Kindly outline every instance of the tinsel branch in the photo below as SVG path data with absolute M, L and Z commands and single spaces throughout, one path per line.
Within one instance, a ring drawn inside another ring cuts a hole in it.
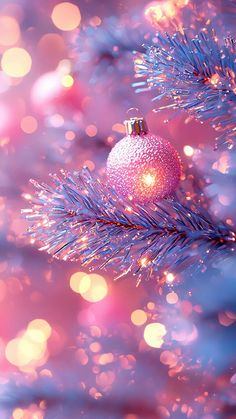
M 154 272 L 164 268 L 179 270 L 195 265 L 204 266 L 205 259 L 232 251 L 235 243 L 235 234 L 224 224 L 216 225 L 209 215 L 197 212 L 174 200 L 163 200 L 159 203 L 153 204 L 147 209 L 141 206 L 122 201 L 102 180 L 94 179 L 86 168 L 79 172 L 66 173 L 62 170 L 60 176 L 52 174 L 52 182 L 50 186 L 32 181 L 37 191 L 32 203 L 32 207 L 23 211 L 31 225 L 28 233 L 38 241 L 44 243 L 40 250 L 46 250 L 54 256 L 62 259 L 75 261 L 80 259 L 84 264 L 92 262 L 98 263 L 101 268 L 110 264 L 123 275 L 130 271 L 136 275 L 149 277 Z
M 192 39 L 187 32 L 177 33 L 172 36 L 168 34 L 156 34 L 154 45 L 145 45 L 146 53 L 137 55 L 136 66 L 137 77 L 142 77 L 142 81 L 134 83 L 137 92 L 145 91 L 151 89 L 159 92 L 153 100 L 160 99 L 164 96 L 170 98 L 170 103 L 158 109 L 171 108 L 181 108 L 187 110 L 195 117 L 203 121 L 208 120 L 219 134 L 217 145 L 226 144 L 231 147 L 235 144 L 236 108 L 236 66 L 235 39 L 226 38 L 225 43 L 221 45 L 213 29 L 209 30 L 205 29 Z

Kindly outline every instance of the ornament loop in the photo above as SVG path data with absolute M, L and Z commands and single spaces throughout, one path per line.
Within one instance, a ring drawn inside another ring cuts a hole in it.
M 142 115 L 140 115 L 140 111 L 139 108 L 133 107 L 132 107 L 128 109 L 126 113 L 129 117 L 130 118 L 138 118 Z M 133 111 L 137 111 L 133 116 L 129 114 Z
M 129 116 L 129 119 L 124 121 L 124 123 L 126 131 L 126 135 L 140 135 L 145 134 L 149 131 L 148 130 L 147 124 L 144 118 L 140 116 L 139 108 L 133 108 L 135 107 L 128 109 L 128 111 L 126 113 L 128 114 L 133 111 L 136 111 L 134 116 Z

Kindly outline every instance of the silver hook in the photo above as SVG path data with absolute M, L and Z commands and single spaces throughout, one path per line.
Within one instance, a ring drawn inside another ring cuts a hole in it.
M 133 107 L 132 107 L 128 109 L 126 113 L 129 117 L 130 118 L 135 118 L 140 117 L 140 112 L 139 108 Z M 134 113 L 136 114 L 132 116 L 128 114 L 133 111 L 138 111 Z

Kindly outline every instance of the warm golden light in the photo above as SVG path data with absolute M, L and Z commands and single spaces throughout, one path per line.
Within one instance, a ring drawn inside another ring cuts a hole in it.
M 185 145 L 183 149 L 184 150 L 184 154 L 189 157 L 193 156 L 194 152 L 194 150 L 191 146 L 187 145 Z
M 8 342 L 5 350 L 5 354 L 8 361 L 13 365 L 18 367 L 22 367 L 27 365 L 34 361 L 36 361 L 42 358 L 44 354 L 46 347 L 44 343 L 39 344 L 39 342 L 34 342 L 23 335 L 22 337 L 16 338 Z
M 147 344 L 151 347 L 156 348 L 160 348 L 164 342 L 163 338 L 166 334 L 167 333 L 166 329 L 164 325 L 160 323 L 150 323 L 145 327 L 144 334 L 144 339 Z
M 70 31 L 76 29 L 79 25 L 81 20 L 81 16 L 79 8 L 76 5 L 69 2 L 63 2 L 58 4 L 53 8 L 53 9 L 51 17 L 54 24 L 57 28 L 63 31 Z
M 46 320 L 42 319 L 33 319 L 28 325 L 27 329 L 27 333 L 30 332 L 35 333 L 39 332 L 44 335 L 43 341 L 47 340 L 51 335 L 52 331 L 52 329 L 48 322 Z
M 4 72 L 8 75 L 12 77 L 20 78 L 25 76 L 25 75 L 29 73 L 32 64 L 32 60 L 30 55 L 25 49 L 21 48 L 11 48 L 6 50 L 3 54 L 1 61 L 1 65 Z
M 47 348 L 47 341 L 51 334 L 51 327 L 45 320 L 41 319 L 35 319 L 29 323 L 27 328 L 22 334 L 8 342 L 6 346 L 5 353 L 6 358 L 11 364 L 16 366 L 21 369 L 29 366 L 34 367 L 41 365 L 44 360 Z
M 69 88 L 73 86 L 74 82 L 74 80 L 72 76 L 68 74 L 66 75 L 64 75 L 61 81 L 62 86 L 66 88 Z
M 23 117 L 21 121 L 21 127 L 22 131 L 26 133 L 26 134 L 30 134 L 36 131 L 38 126 L 38 122 L 37 122 L 36 118 L 32 117 L 34 116 L 27 116 Z
M 88 274 L 90 281 L 90 285 L 86 292 L 82 292 L 82 296 L 86 301 L 91 302 L 96 302 L 100 301 L 105 298 L 108 292 L 108 288 L 107 284 L 105 280 L 101 275 L 95 274 L 90 274 L 89 276 Z
M 149 173 L 148 174 L 144 174 L 142 177 L 142 181 L 145 186 L 148 187 L 153 187 L 155 185 L 156 177 L 156 176 Z
M 168 283 L 172 283 L 174 281 L 175 277 L 173 273 L 166 273 L 166 280 Z
M 214 86 L 217 86 L 218 82 L 219 84 L 220 78 L 219 74 L 215 73 L 217 74 L 212 75 L 210 79 L 209 78 L 210 83 Z
M 75 272 L 70 278 L 70 287 L 73 291 L 77 293 L 82 294 L 89 290 L 91 283 L 90 277 L 87 273 L 83 272 Z
M 5 46 L 11 46 L 17 43 L 20 37 L 20 30 L 19 25 L 16 19 L 10 16 L 0 16 L 0 45 Z
M 35 404 L 33 404 L 29 405 L 29 407 L 25 409 L 18 408 L 14 409 L 13 413 L 12 414 L 11 419 L 43 419 L 44 417 L 44 412 L 40 409 L 42 402 L 44 401 L 40 402 L 39 407 Z
M 163 19 L 172 18 L 177 14 L 177 9 L 176 5 L 173 0 L 171 1 L 164 1 L 162 2 L 156 1 L 149 3 L 145 9 L 144 14 L 146 18 L 150 23 L 154 25 L 163 20 Z
M 150 3 L 145 7 L 144 14 L 147 20 L 153 25 L 157 24 L 161 21 L 167 21 L 167 20 L 178 16 L 179 10 L 180 9 L 188 5 L 189 1 L 190 0 L 163 0 L 161 1 L 154 1 Z
M 106 365 L 113 362 L 114 360 L 114 355 L 111 353 L 103 353 L 105 354 L 101 354 L 99 357 L 98 363 L 101 365 Z
M 16 408 L 16 410 L 15 408 L 12 414 L 12 418 L 15 419 L 23 419 L 24 417 L 24 410 L 20 408 Z
M 144 257 L 140 259 L 140 262 L 139 262 L 142 267 L 146 267 L 148 265 L 149 261 L 147 257 Z
M 175 292 L 171 292 L 169 293 L 168 293 L 166 297 L 166 301 L 170 304 L 176 304 L 178 301 L 178 296 Z
M 225 174 L 229 173 L 230 168 L 231 166 L 231 162 L 230 155 L 227 151 L 223 151 L 225 152 L 222 152 L 218 160 L 213 163 L 212 168 L 215 170 L 217 170 L 222 173 Z
M 136 310 L 134 310 L 131 315 L 131 320 L 134 325 L 139 326 L 143 325 L 147 320 L 147 315 L 144 310 L 138 309 Z
M 159 4 L 154 4 L 154 3 L 150 5 L 145 9 L 145 16 L 149 22 L 153 24 L 153 23 L 158 22 L 162 19 L 163 15 L 161 7 Z

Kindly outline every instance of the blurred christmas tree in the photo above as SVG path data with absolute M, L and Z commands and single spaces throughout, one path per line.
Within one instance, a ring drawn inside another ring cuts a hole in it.
M 172 418 L 223 419 L 236 417 L 235 385 L 236 381 L 235 334 L 236 308 L 235 255 L 235 124 L 236 64 L 234 32 L 235 2 L 180 0 L 108 2 L 28 2 L 15 0 L 14 4 L 4 0 L 0 8 L 1 84 L 0 157 L 1 161 L 0 206 L 2 221 L 0 228 L 1 259 L 0 264 L 1 356 L 0 419 L 53 418 Z M 24 236 L 28 224 L 20 215 L 23 197 L 31 203 L 24 212 L 30 224 L 29 234 Z M 134 106 L 141 109 L 142 116 L 127 118 L 126 111 Z M 33 197 L 27 182 L 32 177 L 36 192 Z M 152 109 L 153 95 L 156 109 Z M 126 117 L 125 128 L 121 122 Z

